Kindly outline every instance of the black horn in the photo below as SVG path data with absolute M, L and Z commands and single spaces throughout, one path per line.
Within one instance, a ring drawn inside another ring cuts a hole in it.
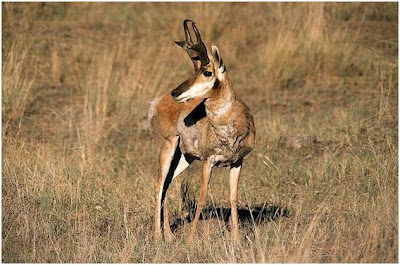
M 189 31 L 187 23 L 190 22 L 191 22 L 193 26 L 194 24 L 194 22 L 190 20 L 186 19 L 187 20 L 184 20 L 183 24 L 185 35 L 186 43 L 189 45 L 193 45 L 193 43 L 190 32 Z
M 198 62 L 200 62 L 202 67 L 203 66 L 208 65 L 210 61 L 208 57 L 207 50 L 207 49 L 204 43 L 202 42 L 200 33 L 196 26 L 194 22 L 188 19 L 184 19 L 183 25 L 185 36 L 185 40 L 183 41 L 176 41 L 176 43 L 184 49 L 185 49 L 188 54 L 190 57 L 194 65 L 196 71 L 199 67 Z M 193 43 L 189 29 L 188 24 L 189 21 L 190 23 L 191 21 L 193 30 L 196 36 L 196 43 Z
M 200 42 L 202 42 L 200 33 L 199 32 L 194 22 L 192 25 L 192 26 L 195 33 L 198 44 Z

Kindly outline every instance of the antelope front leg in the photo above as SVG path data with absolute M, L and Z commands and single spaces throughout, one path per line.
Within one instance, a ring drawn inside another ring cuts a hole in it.
M 242 164 L 240 161 L 239 163 L 232 165 L 230 171 L 230 196 L 231 212 L 232 230 L 232 234 L 235 241 L 237 240 L 239 236 L 238 223 L 238 211 L 237 207 L 238 195 L 238 184 L 241 170 Z
M 164 142 L 161 149 L 159 158 L 160 162 L 160 166 L 157 178 L 155 184 L 156 201 L 155 212 L 155 236 L 156 240 L 161 239 L 162 235 L 161 226 L 161 212 L 162 212 L 164 196 L 165 192 L 164 187 L 165 181 L 169 171 L 179 138 L 177 135 L 176 137 L 172 137 Z
M 163 206 L 163 218 L 164 236 L 167 241 L 172 241 L 173 237 L 174 237 L 170 228 L 169 218 L 168 205 L 168 200 L 166 196 L 165 195 Z
M 205 202 L 207 191 L 208 183 L 210 178 L 212 166 L 212 162 L 209 158 L 203 162 L 202 169 L 202 171 L 200 193 L 196 210 L 195 216 L 193 222 L 192 229 L 189 238 L 190 243 L 194 238 L 196 229 L 196 226 L 203 208 L 205 204 Z
M 172 185 L 172 181 L 186 169 L 193 161 L 192 159 L 187 159 L 180 151 L 178 147 L 176 151 L 179 151 L 178 156 L 180 153 L 180 157 L 177 165 L 174 165 L 174 162 L 172 161 L 170 169 L 168 174 L 172 174 L 173 172 L 173 175 L 171 183 Z M 164 235 L 167 241 L 171 241 L 172 240 L 174 236 L 171 230 L 169 222 L 169 218 L 167 201 L 168 201 L 166 196 L 165 195 L 164 201 L 164 205 L 163 209 L 164 216 L 163 220 L 164 222 Z

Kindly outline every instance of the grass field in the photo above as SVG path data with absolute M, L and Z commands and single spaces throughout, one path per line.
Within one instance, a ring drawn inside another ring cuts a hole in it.
M 2 3 L 2 258 L 3 262 L 332 262 L 398 262 L 398 3 L 62 3 Z M 229 207 L 228 169 L 214 169 L 207 198 L 207 209 L 198 225 L 197 236 L 192 245 L 186 242 L 191 223 L 180 222 L 192 212 L 200 184 L 200 163 L 196 163 L 174 182 L 169 192 L 170 221 L 176 233 L 173 242 L 154 243 L 154 183 L 159 153 L 147 129 L 146 118 L 149 100 L 175 88 L 191 74 L 192 66 L 187 54 L 173 42 L 183 39 L 182 22 L 186 17 L 196 21 L 205 43 L 218 45 L 238 95 L 251 108 L 257 131 L 255 149 L 246 157 L 239 188 L 240 240 L 237 245 L 232 242 L 226 214 Z

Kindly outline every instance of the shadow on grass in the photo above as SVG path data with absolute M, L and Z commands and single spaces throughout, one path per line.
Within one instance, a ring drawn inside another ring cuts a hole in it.
M 289 212 L 287 208 L 272 204 L 266 204 L 259 206 L 242 208 L 238 208 L 239 224 L 260 224 L 266 222 L 273 221 L 280 217 L 289 217 Z M 205 206 L 200 216 L 200 220 L 218 219 L 225 222 L 225 226 L 228 223 L 231 215 L 231 208 L 220 207 L 211 205 Z M 171 230 L 173 233 L 177 230 L 182 226 L 193 221 L 196 210 L 195 202 L 190 202 L 189 207 L 189 212 L 188 216 L 181 218 L 176 219 L 171 226 Z

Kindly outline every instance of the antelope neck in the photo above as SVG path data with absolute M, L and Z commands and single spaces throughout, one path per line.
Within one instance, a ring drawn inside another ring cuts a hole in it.
M 229 111 L 233 104 L 236 98 L 235 92 L 232 90 L 230 82 L 226 79 L 222 80 L 217 88 L 213 88 L 216 89 L 212 96 L 205 101 L 205 107 L 207 116 L 213 120 L 215 120 L 225 115 Z

